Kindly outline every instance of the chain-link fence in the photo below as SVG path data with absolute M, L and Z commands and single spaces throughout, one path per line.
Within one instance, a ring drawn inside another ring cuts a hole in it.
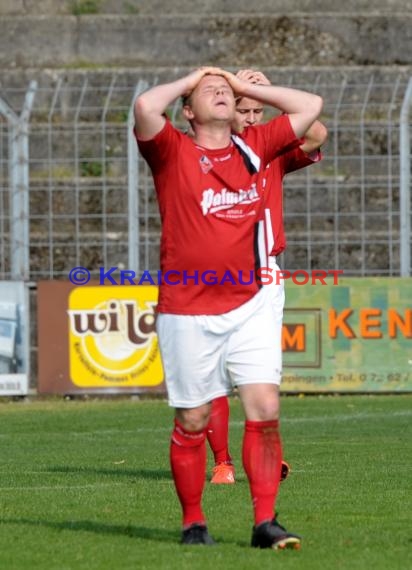
M 72 267 L 83 266 L 96 275 L 100 266 L 126 268 L 139 272 L 158 269 L 160 222 L 151 176 L 146 164 L 138 155 L 132 131 L 133 121 L 131 110 L 134 96 L 150 84 L 144 81 L 135 84 L 127 83 L 115 75 L 105 84 L 91 82 L 86 74 L 71 81 L 61 78 L 46 86 L 31 84 L 28 90 L 3 89 L 0 94 L 0 279 L 21 278 L 33 282 L 43 279 L 65 279 Z M 342 76 L 339 80 L 312 73 L 309 82 L 303 73 L 290 79 L 290 85 L 316 92 L 323 96 L 325 103 L 323 119 L 330 133 L 322 162 L 285 178 L 285 217 L 288 247 L 280 263 L 289 269 L 342 269 L 347 276 L 410 274 L 410 208 L 409 175 L 410 146 L 408 77 L 401 73 L 382 79 L 373 75 Z M 175 120 L 180 121 L 178 106 L 170 110 Z
M 109 85 L 101 87 L 90 86 L 86 77 L 78 84 L 66 84 L 60 79 L 53 89 L 37 89 L 30 122 L 29 167 L 30 176 L 29 201 L 29 258 L 28 279 L 33 280 L 67 277 L 69 269 L 77 265 L 93 269 L 99 266 L 127 263 L 128 241 L 128 215 L 129 211 L 127 165 L 128 114 L 133 94 L 129 87 L 116 86 L 115 76 Z M 1 193 L 3 248 L 1 252 L 2 271 L 5 278 L 14 273 L 11 263 L 17 244 L 8 240 L 8 228 L 16 224 L 16 212 L 11 210 L 6 163 L 9 155 L 2 153 L 2 183 Z M 20 93 L 10 91 L 7 97 L 17 99 Z M 28 220 L 19 218 L 22 226 Z M 3 124 L 3 134 L 8 126 Z
M 288 246 L 280 264 L 290 269 L 342 269 L 347 276 L 383 275 L 394 276 L 401 274 L 401 248 L 407 252 L 408 263 L 404 263 L 403 274 L 410 274 L 410 196 L 406 190 L 401 197 L 401 178 L 400 120 L 402 104 L 407 105 L 405 97 L 408 81 L 400 75 L 393 77 L 391 81 L 378 81 L 372 76 L 360 79 L 343 78 L 340 83 L 323 82 L 321 75 L 311 84 L 298 84 L 291 82 L 292 86 L 314 91 L 322 95 L 325 101 L 323 119 L 328 128 L 329 138 L 323 150 L 325 159 L 320 163 L 285 177 L 285 199 L 284 212 Z M 150 269 L 157 267 L 157 254 L 159 242 L 159 223 L 150 174 L 145 163 L 139 160 L 141 213 L 140 224 L 140 252 L 141 266 Z M 411 139 L 408 129 L 403 141 Z M 404 147 L 404 154 L 411 155 Z M 401 229 L 402 215 L 405 222 Z

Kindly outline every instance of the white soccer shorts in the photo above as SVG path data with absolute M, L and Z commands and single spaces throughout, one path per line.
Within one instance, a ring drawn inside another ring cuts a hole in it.
M 169 405 L 176 408 L 194 408 L 211 401 L 216 398 L 230 393 L 233 386 L 256 383 L 265 383 L 280 384 L 282 355 L 281 348 L 281 335 L 284 294 L 282 285 L 266 285 L 250 300 L 236 309 L 221 315 L 176 315 L 160 313 L 157 317 L 157 331 L 168 393 Z

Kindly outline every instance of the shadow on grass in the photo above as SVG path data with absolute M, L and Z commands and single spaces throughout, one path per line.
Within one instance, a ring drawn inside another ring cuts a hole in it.
M 116 476 L 124 476 L 137 479 L 156 480 L 164 479 L 171 480 L 172 478 L 169 470 L 155 469 L 126 469 L 120 465 L 118 468 L 111 468 L 83 467 L 85 466 L 77 467 L 68 466 L 62 465 L 64 466 L 51 466 L 45 471 L 56 473 L 71 473 L 80 475 L 85 474 Z
M 61 465 L 63 466 L 51 466 L 44 470 L 44 472 L 57 473 L 70 473 L 79 475 L 86 474 L 129 477 L 132 479 L 157 480 L 165 479 L 166 480 L 172 480 L 172 476 L 170 470 L 160 469 L 131 469 L 125 468 L 121 465 L 117 468 L 101 468 L 80 466 L 78 467 Z M 246 476 L 241 473 L 237 475 L 236 481 L 239 485 L 248 484 Z
M 180 540 L 180 530 L 174 531 L 165 529 L 142 527 L 144 526 L 106 524 L 89 520 L 67 521 L 55 522 L 57 521 L 47 521 L 39 519 L 15 518 L 0 518 L 0 524 L 26 525 L 49 528 L 55 530 L 63 531 L 63 530 L 92 532 L 96 534 L 125 536 L 158 542 L 179 544 Z M 249 543 L 242 541 L 236 541 L 219 538 L 217 544 L 235 545 L 246 548 L 250 548 Z
M 124 536 L 128 536 L 132 538 L 139 538 L 161 542 L 169 542 L 178 543 L 180 536 L 179 532 L 172 531 L 165 529 L 142 527 L 144 526 L 107 524 L 87 520 L 69 521 L 55 522 L 38 519 L 16 518 L 0 518 L 0 524 L 15 524 L 45 527 L 60 531 L 64 530 L 92 532 L 98 534 L 106 534 Z

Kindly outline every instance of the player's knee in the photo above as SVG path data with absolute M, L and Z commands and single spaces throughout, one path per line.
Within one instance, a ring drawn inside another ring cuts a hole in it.
M 278 395 L 275 391 L 271 391 L 263 394 L 254 402 L 254 412 L 255 416 L 258 421 L 270 421 L 279 419 L 279 399 Z
M 176 416 L 179 422 L 185 430 L 191 432 L 195 432 L 200 431 L 206 428 L 209 422 L 210 408 L 209 406 L 202 406 L 197 408 L 185 409 L 179 408 L 181 409 L 176 410 Z
M 276 402 L 261 402 L 257 408 L 257 413 L 259 421 L 270 421 L 279 419 L 279 407 Z

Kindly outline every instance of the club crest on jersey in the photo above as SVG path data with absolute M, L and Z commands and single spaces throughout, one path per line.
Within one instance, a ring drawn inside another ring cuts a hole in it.
M 201 169 L 204 174 L 207 174 L 213 167 L 212 163 L 206 155 L 202 155 L 199 161 Z

